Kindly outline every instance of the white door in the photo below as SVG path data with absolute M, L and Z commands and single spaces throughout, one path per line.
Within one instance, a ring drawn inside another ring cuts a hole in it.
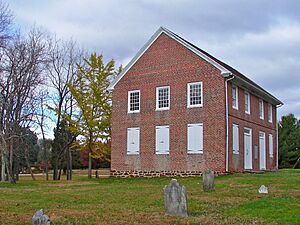
M 259 152 L 260 158 L 259 162 L 260 170 L 265 170 L 266 168 L 266 156 L 265 139 L 265 133 L 263 132 L 259 132 Z
M 253 169 L 252 168 L 252 130 L 248 128 L 245 128 L 244 131 L 244 169 L 249 170 Z

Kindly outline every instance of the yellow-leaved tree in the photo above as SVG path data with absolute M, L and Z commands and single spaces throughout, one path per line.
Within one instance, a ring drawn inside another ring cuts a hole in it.
M 110 160 L 111 122 L 112 105 L 111 104 L 111 95 L 107 90 L 108 87 L 115 74 L 114 61 L 112 60 L 105 64 L 104 64 L 102 55 L 98 55 L 94 53 L 87 60 L 85 57 L 83 66 L 78 65 L 78 78 L 76 82 L 68 85 L 71 93 L 76 103 L 77 112 L 72 117 L 67 117 L 68 125 L 68 129 L 73 133 L 78 135 L 77 141 L 75 143 L 82 150 L 89 150 L 89 166 L 88 177 L 92 178 L 92 158 Z

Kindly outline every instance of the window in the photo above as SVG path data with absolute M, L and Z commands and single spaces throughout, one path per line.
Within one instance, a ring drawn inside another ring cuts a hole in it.
M 263 100 L 260 99 L 259 102 L 259 115 L 260 119 L 264 119 L 264 109 Z
M 129 91 L 128 94 L 128 111 L 129 113 L 140 112 L 140 90 L 136 90 L 134 91 Z
M 245 92 L 245 113 L 250 114 L 250 94 L 247 92 Z
M 201 123 L 197 124 L 188 124 L 187 137 L 188 140 L 187 141 L 188 144 L 187 149 L 187 153 L 203 153 L 203 124 Z
M 168 110 L 170 107 L 170 87 L 168 86 L 164 86 L 166 87 L 157 87 L 156 90 L 156 110 Z
M 239 126 L 235 124 L 233 124 L 233 153 L 235 154 L 239 154 Z
M 203 89 L 202 82 L 195 82 L 193 83 L 188 83 L 188 106 L 189 108 L 194 107 L 202 107 L 203 103 Z
M 236 86 L 232 86 L 232 106 L 234 109 L 238 109 L 238 88 Z
M 156 154 L 169 154 L 169 126 L 156 126 Z
M 268 120 L 271 124 L 272 122 L 272 104 L 268 104 Z
M 270 158 L 273 158 L 273 135 L 271 134 L 269 134 L 269 154 Z
M 128 128 L 127 131 L 127 154 L 139 154 L 140 134 L 140 128 Z

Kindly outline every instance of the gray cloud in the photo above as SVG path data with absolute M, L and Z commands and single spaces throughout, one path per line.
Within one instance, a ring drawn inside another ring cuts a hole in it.
M 30 0 L 26 1 L 16 0 L 8 2 L 15 14 L 16 23 L 26 30 L 33 24 L 41 25 L 58 36 L 64 38 L 72 37 L 87 49 L 101 53 L 108 59 L 113 58 L 123 64 L 129 61 L 150 37 L 159 26 L 163 25 L 244 73 L 284 102 L 285 104 L 279 111 L 280 115 L 291 112 L 300 118 L 300 77 L 299 73 L 300 67 L 300 1 L 294 0 L 287 1 L 275 0 L 231 0 L 221 1 L 217 0 L 203 1 L 196 0 L 192 1 L 175 0 L 171 1 L 167 0 L 137 1 L 132 0 L 104 1 L 90 0 L 86 1 L 72 0 L 58 0 L 48 1 Z

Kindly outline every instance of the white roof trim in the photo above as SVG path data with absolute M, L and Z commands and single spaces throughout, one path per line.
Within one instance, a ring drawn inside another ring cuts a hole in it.
M 128 63 L 124 69 L 112 82 L 108 88 L 108 90 L 113 90 L 115 86 L 122 78 L 128 71 L 137 61 L 148 49 L 157 38 L 163 33 L 164 33 L 187 48 L 203 59 L 211 64 L 221 71 L 221 74 L 225 77 L 231 74 L 231 72 L 215 61 L 198 50 L 192 46 L 188 43 L 174 35 L 172 32 L 167 29 L 163 27 L 160 27 L 154 34 L 138 52 L 132 60 Z

